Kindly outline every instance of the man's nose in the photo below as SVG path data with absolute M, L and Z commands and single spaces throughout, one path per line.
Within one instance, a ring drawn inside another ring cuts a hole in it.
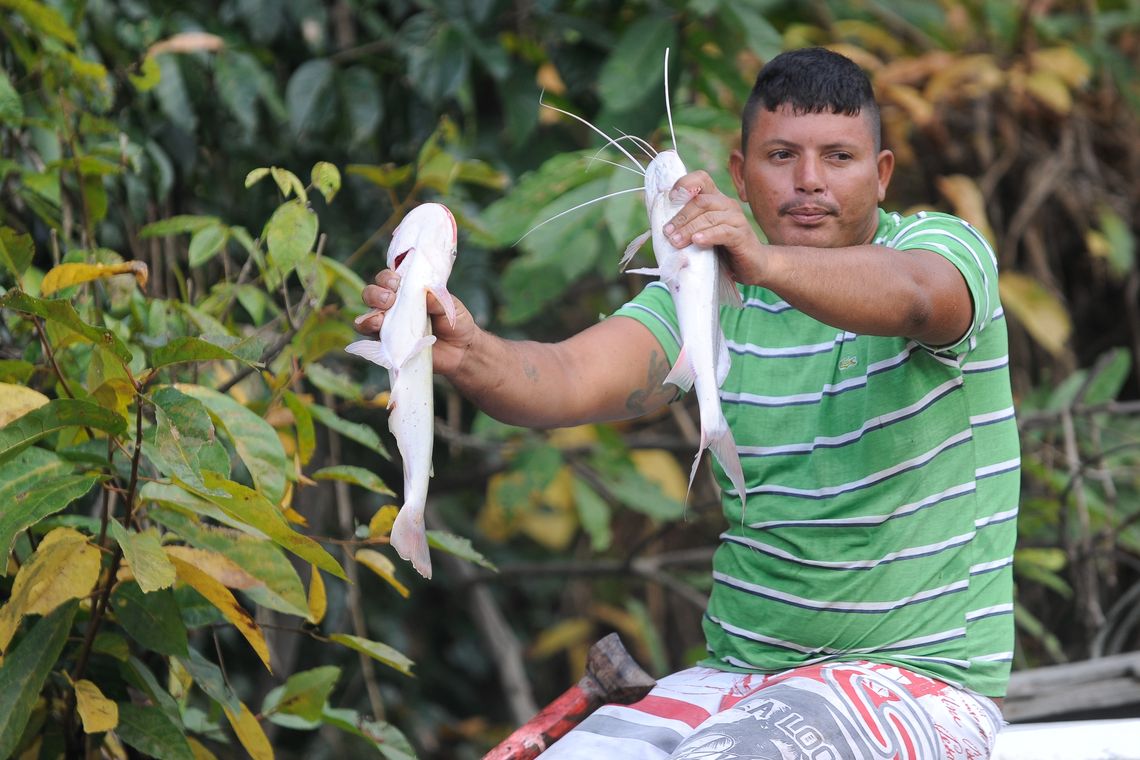
M 820 158 L 812 156 L 804 156 L 797 162 L 795 178 L 797 192 L 816 194 L 822 192 L 826 187 Z

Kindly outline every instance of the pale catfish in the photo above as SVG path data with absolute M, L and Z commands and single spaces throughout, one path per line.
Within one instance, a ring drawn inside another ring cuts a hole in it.
M 404 479 L 403 504 L 392 527 L 390 541 L 395 550 L 427 579 L 432 573 L 424 516 L 429 479 L 433 473 L 434 408 L 432 349 L 435 339 L 431 332 L 426 301 L 429 291 L 440 302 L 450 323 L 455 323 L 455 304 L 446 286 L 457 250 L 457 231 L 454 217 L 445 205 L 425 202 L 408 213 L 394 232 L 387 256 L 387 263 L 401 278 L 395 302 L 386 314 L 380 330 L 379 341 L 361 340 L 347 346 L 346 351 L 363 357 L 388 369 L 390 381 L 389 428 L 396 440 L 402 459 Z
M 684 191 L 674 190 L 675 182 L 688 172 L 674 149 L 658 152 L 646 168 L 644 182 L 645 200 L 651 228 L 629 245 L 622 260 L 623 267 L 650 236 L 658 266 L 629 271 L 660 277 L 672 296 L 679 324 L 682 345 L 678 359 L 665 380 L 686 391 L 695 385 L 701 425 L 701 439 L 690 476 L 690 488 L 704 450 L 709 447 L 731 481 L 743 504 L 746 500 L 745 482 L 735 442 L 722 410 L 718 391 L 730 369 L 730 357 L 719 319 L 719 308 L 722 303 L 742 307 L 741 296 L 735 284 L 713 249 L 690 245 L 677 249 L 664 234 L 664 226 L 690 199 Z

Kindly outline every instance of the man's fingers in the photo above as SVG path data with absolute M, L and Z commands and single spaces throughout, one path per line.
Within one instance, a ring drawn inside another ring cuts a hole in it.
M 379 333 L 384 317 L 384 312 L 377 310 L 373 310 L 357 317 L 354 321 L 354 328 L 360 334 L 374 337 Z
M 394 291 L 390 288 L 378 285 L 367 285 L 362 292 L 362 299 L 365 304 L 373 309 L 382 310 L 390 307 L 394 301 Z

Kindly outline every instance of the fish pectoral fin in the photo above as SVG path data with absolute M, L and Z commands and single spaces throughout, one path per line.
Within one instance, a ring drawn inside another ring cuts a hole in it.
M 360 356 L 379 365 L 391 370 L 394 365 L 392 358 L 384 344 L 377 340 L 358 340 L 346 346 L 345 351 L 352 354 Z
M 687 356 L 687 353 L 683 345 L 679 354 L 676 362 L 663 382 L 663 384 L 672 383 L 686 392 L 691 389 L 695 379 L 695 372 L 693 367 Z
M 454 327 L 456 322 L 456 307 L 454 299 L 447 289 L 445 283 L 429 285 L 429 290 L 441 304 L 443 306 L 449 325 Z
M 435 335 L 425 335 L 417 340 L 401 364 L 401 366 L 405 365 L 412 357 L 429 348 L 437 341 Z
M 724 265 L 718 265 L 718 279 L 717 286 L 718 304 L 723 305 L 732 306 L 736 308 L 743 308 L 743 303 L 741 295 L 736 283 L 729 271 Z
M 639 269 L 628 270 L 628 274 L 641 274 L 649 276 L 663 277 L 663 271 L 659 268 L 637 268 Z
M 651 230 L 647 230 L 632 240 L 627 246 L 619 263 L 619 271 L 624 271 L 625 267 L 637 252 L 651 237 Z

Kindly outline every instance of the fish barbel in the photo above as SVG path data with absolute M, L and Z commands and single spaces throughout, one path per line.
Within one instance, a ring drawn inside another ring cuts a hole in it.
M 425 578 L 430 578 L 432 573 L 424 516 L 429 479 L 433 473 L 434 411 L 432 348 L 434 341 L 427 312 L 426 299 L 429 292 L 440 302 L 450 323 L 455 324 L 455 304 L 446 286 L 457 249 L 457 231 L 454 217 L 445 205 L 425 202 L 408 213 L 394 232 L 387 256 L 387 266 L 401 277 L 395 302 L 385 315 L 378 340 L 359 340 L 347 346 L 345 350 L 387 368 L 390 381 L 389 426 L 401 455 L 404 479 L 403 504 L 392 527 L 390 541 L 393 548 Z

